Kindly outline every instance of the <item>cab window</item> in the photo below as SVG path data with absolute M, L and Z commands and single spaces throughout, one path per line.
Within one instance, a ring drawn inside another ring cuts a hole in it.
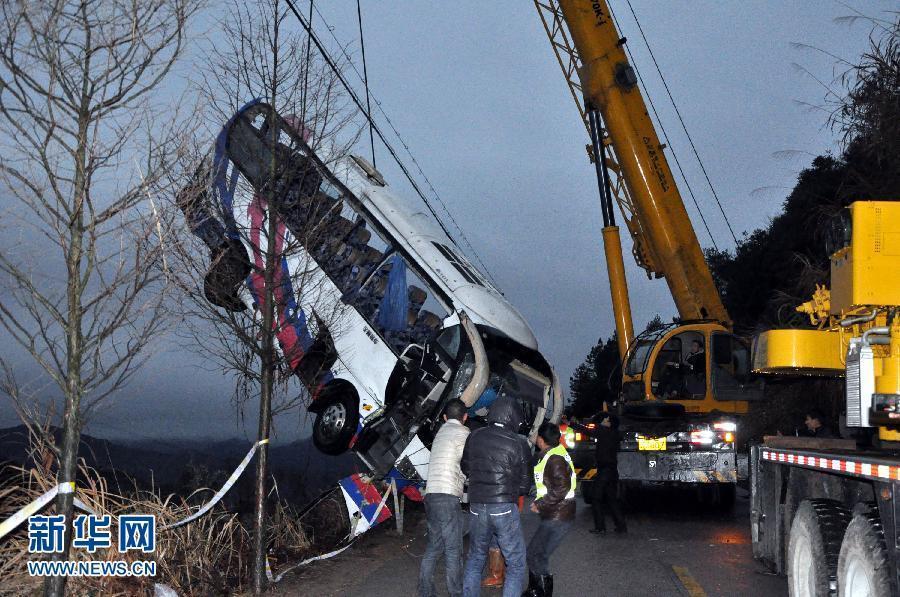
M 712 359 L 711 380 L 716 400 L 745 400 L 757 398 L 756 394 L 761 394 L 761 390 L 751 377 L 750 350 L 744 342 L 729 333 L 713 333 L 712 342 Z
M 654 393 L 658 398 L 670 400 L 702 400 L 706 393 L 706 366 L 707 358 L 705 350 L 703 333 L 693 331 L 686 331 L 675 335 L 667 340 L 658 353 L 654 363 L 651 384 Z

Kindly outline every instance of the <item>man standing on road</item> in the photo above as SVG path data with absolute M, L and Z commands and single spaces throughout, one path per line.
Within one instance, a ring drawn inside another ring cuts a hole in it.
M 564 446 L 560 444 L 560 428 L 551 422 L 543 422 L 539 428 L 536 443 L 539 450 L 538 462 L 534 469 L 534 476 L 536 487 L 536 498 L 530 509 L 540 515 L 542 521 L 527 547 L 527 560 L 529 571 L 529 585 L 522 597 L 552 597 L 553 587 L 553 577 L 550 573 L 549 563 L 550 557 L 562 541 L 570 526 L 576 510 L 575 492 L 576 484 L 576 475 L 572 461 Z
M 602 534 L 606 533 L 604 505 L 608 510 L 614 521 L 616 533 L 625 533 L 627 529 L 625 521 L 622 515 L 617 495 L 618 485 L 617 455 L 620 442 L 620 434 L 618 430 L 618 419 L 610 413 L 602 413 L 598 416 L 599 424 L 594 433 L 596 440 L 595 454 L 597 473 L 594 479 L 592 490 L 592 508 L 595 528 L 590 532 Z
M 446 406 L 443 417 L 445 422 L 436 435 L 432 444 L 425 498 L 428 544 L 421 563 L 418 589 L 420 597 L 432 597 L 436 595 L 434 581 L 434 568 L 442 552 L 445 560 L 447 591 L 451 597 L 459 597 L 462 593 L 462 559 L 463 521 L 460 501 L 463 494 L 465 478 L 460 468 L 460 462 L 469 432 L 464 424 L 467 417 L 465 404 L 460 399 L 452 399 Z
M 496 536 L 502 554 L 506 561 L 506 575 L 502 597 L 520 597 L 524 588 L 526 572 L 526 552 L 517 503 L 519 497 L 527 493 L 531 483 L 531 450 L 525 437 L 517 433 L 523 419 L 522 407 L 510 395 L 502 395 L 495 400 L 488 414 L 488 425 L 471 433 L 466 443 L 461 464 L 462 471 L 469 479 L 468 495 L 471 515 L 470 540 L 464 575 L 463 594 L 467 597 L 480 595 L 481 574 L 492 537 Z

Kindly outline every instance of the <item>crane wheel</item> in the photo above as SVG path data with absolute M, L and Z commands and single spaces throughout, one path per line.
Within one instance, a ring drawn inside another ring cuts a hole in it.
M 889 562 L 883 531 L 877 508 L 873 505 L 868 505 L 855 513 L 845 532 L 839 555 L 837 573 L 839 597 L 888 597 L 891 593 Z
M 797 510 L 790 529 L 787 554 L 787 574 L 789 594 L 793 597 L 827 597 L 837 592 L 837 564 L 843 536 L 851 517 L 849 512 L 833 500 L 803 500 Z

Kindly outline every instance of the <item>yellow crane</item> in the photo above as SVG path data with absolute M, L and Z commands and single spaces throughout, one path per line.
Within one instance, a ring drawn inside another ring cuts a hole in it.
M 819 286 L 810 301 L 798 306 L 816 329 L 772 329 L 755 337 L 752 363 L 744 343 L 730 334 L 730 321 L 718 295 L 639 90 L 607 3 L 603 0 L 534 0 L 592 142 L 590 148 L 601 183 L 604 244 L 620 351 L 625 356 L 623 398 L 663 398 L 659 374 L 680 351 L 675 340 L 688 334 L 702 335 L 709 347 L 703 392 L 671 400 L 696 413 L 744 412 L 754 389 L 747 376 L 752 373 L 844 378 L 845 407 L 840 439 L 825 433 L 812 438 L 771 436 L 751 448 L 751 519 L 754 556 L 787 576 L 791 595 L 896 595 L 900 590 L 900 525 L 898 520 L 900 493 L 900 201 L 854 201 L 835 223 L 830 239 L 831 287 Z M 682 444 L 677 431 L 662 437 L 637 437 L 637 449 L 619 446 L 620 478 L 639 481 L 691 481 L 690 476 L 731 475 L 723 461 L 734 461 L 736 452 L 709 447 L 699 460 L 717 459 L 714 471 L 693 466 L 698 447 Z M 618 229 L 614 224 L 613 202 L 617 203 L 634 243 L 637 262 L 652 276 L 666 278 L 682 322 L 651 339 L 634 338 Z M 713 423 L 705 436 L 717 441 L 727 438 L 727 423 Z M 720 484 L 726 497 L 733 498 L 733 485 Z M 690 432 L 691 442 L 705 435 L 702 429 Z M 664 463 L 675 460 L 680 464 L 665 471 Z M 579 468 L 578 446 L 572 456 Z
M 680 404 L 690 413 L 716 412 L 745 413 L 756 387 L 749 383 L 749 347 L 731 333 L 731 320 L 721 300 L 666 157 L 666 147 L 658 137 L 624 49 L 626 41 L 617 30 L 605 0 L 533 0 L 591 141 L 588 150 L 600 183 L 604 249 L 620 355 L 623 360 L 623 396 L 624 400 L 661 399 Z M 618 208 L 633 243 L 634 258 L 650 278 L 665 278 L 679 314 L 679 324 L 650 337 L 635 338 L 620 238 L 613 203 Z M 683 383 L 685 363 L 696 341 L 707 355 L 701 372 L 695 366 L 693 384 Z

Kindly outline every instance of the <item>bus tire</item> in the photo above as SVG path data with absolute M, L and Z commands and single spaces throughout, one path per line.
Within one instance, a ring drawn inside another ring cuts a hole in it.
M 313 443 L 319 451 L 329 455 L 339 455 L 347 450 L 350 442 L 357 430 L 359 419 L 358 405 L 356 397 L 347 392 L 342 392 L 326 398 L 325 403 L 318 409 L 316 418 L 313 425 Z
M 890 566 L 880 518 L 877 509 L 870 506 L 855 514 L 847 528 L 841 545 L 838 562 L 837 576 L 839 597 L 887 597 L 891 594 L 890 573 Z
M 791 524 L 786 562 L 789 593 L 791 597 L 826 597 L 833 594 L 836 589 L 837 563 L 844 532 L 850 519 L 849 512 L 831 500 L 804 500 L 799 506 Z

